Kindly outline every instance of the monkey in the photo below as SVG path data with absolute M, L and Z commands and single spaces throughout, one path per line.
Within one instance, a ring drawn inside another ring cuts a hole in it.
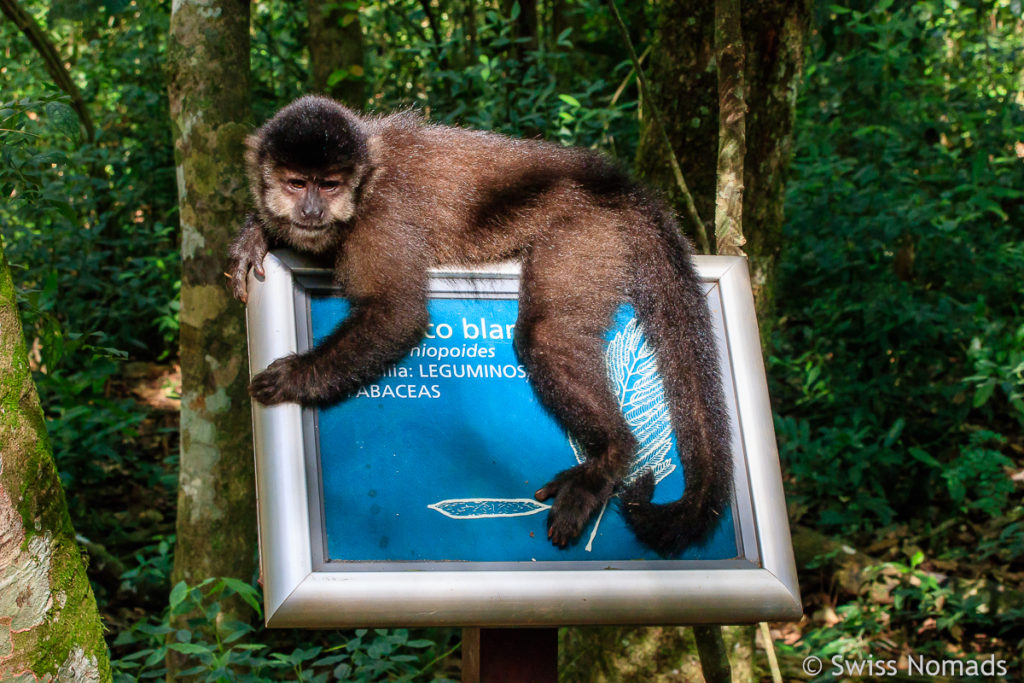
M 376 379 L 420 342 L 427 328 L 428 268 L 441 265 L 468 265 L 516 259 L 522 263 L 514 347 L 540 403 L 585 449 L 585 461 L 558 474 L 534 494 L 538 501 L 551 501 L 547 522 L 548 539 L 561 549 L 578 540 L 589 520 L 618 492 L 627 522 L 639 541 L 668 558 L 710 535 L 731 498 L 732 460 L 728 417 L 708 307 L 692 260 L 693 250 L 662 201 L 608 158 L 592 150 L 430 123 L 413 112 L 361 116 L 329 98 L 307 95 L 286 106 L 246 139 L 245 163 L 255 207 L 229 250 L 233 294 L 245 303 L 248 269 L 262 275 L 262 260 L 271 247 L 284 246 L 333 261 L 333 275 L 351 305 L 350 314 L 326 339 L 309 351 L 277 359 L 251 380 L 250 395 L 265 406 L 289 402 L 322 407 L 344 399 Z M 619 486 L 638 446 L 606 375 L 603 338 L 619 305 L 631 302 L 655 354 L 687 483 L 681 499 L 667 504 L 652 504 L 654 478 L 649 472 L 629 486 Z

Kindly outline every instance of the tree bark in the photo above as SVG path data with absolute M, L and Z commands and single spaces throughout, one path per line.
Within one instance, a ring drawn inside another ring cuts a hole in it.
M 702 673 L 706 683 L 729 683 L 731 676 L 731 670 L 727 650 L 720 626 L 713 626 L 701 625 L 693 628 L 697 649 L 700 657 Z
M 111 681 L 109 658 L 99 614 L 68 512 L 65 496 L 56 470 L 35 385 L 32 380 L 9 267 L 0 242 L 0 680 L 40 680 Z
M 743 185 L 743 229 L 763 339 L 770 331 L 774 305 L 773 278 L 781 243 L 785 178 L 791 156 L 796 94 L 803 70 L 803 54 L 810 18 L 810 1 L 769 0 L 743 3 L 741 20 L 744 49 L 746 110 Z M 719 112 L 717 77 L 714 59 L 714 4 L 697 0 L 660 0 L 649 73 L 651 92 L 663 113 L 667 131 L 700 215 L 705 218 L 715 215 Z M 649 118 L 643 119 L 636 166 L 641 176 L 662 187 L 679 212 L 683 210 L 680 195 L 673 186 L 667 157 L 660 147 L 657 128 Z
M 715 203 L 718 131 L 717 80 L 714 64 L 714 5 L 700 0 L 661 0 L 658 5 L 658 14 L 647 71 L 651 96 L 658 105 L 666 134 L 675 152 L 698 213 L 705 222 L 715 215 Z M 644 109 L 636 163 L 638 173 L 654 185 L 661 187 L 679 215 L 686 215 L 684 196 L 675 184 L 667 151 L 662 146 L 658 124 Z M 695 237 L 694 228 L 685 221 L 681 223 L 691 239 Z
M 773 327 L 775 302 L 775 272 L 781 248 L 784 217 L 785 182 L 792 155 L 797 94 L 803 75 L 805 47 L 810 24 L 812 3 L 808 0 L 773 0 L 744 3 L 742 19 L 746 58 L 746 89 L 748 108 L 746 123 L 746 148 L 744 170 L 744 234 L 747 238 L 746 253 L 750 263 L 751 277 L 762 340 L 766 340 Z
M 175 559 L 172 583 L 182 580 L 193 585 L 208 577 L 229 576 L 248 581 L 254 577 L 256 541 L 254 478 L 244 310 L 230 295 L 225 276 L 228 245 L 246 210 L 246 185 L 243 162 L 243 140 L 251 125 L 249 70 L 249 3 L 244 0 L 177 0 L 171 14 L 168 60 L 170 112 L 174 131 L 182 241 L 182 273 L 180 319 L 180 349 L 182 374 L 180 471 Z
M 309 29 L 308 44 L 310 59 L 312 88 L 342 102 L 353 109 L 362 110 L 365 105 L 364 51 L 363 38 L 358 9 L 346 9 L 342 3 L 326 4 L 317 0 L 307 0 Z M 341 78 L 332 84 L 331 77 L 337 72 L 341 72 Z
M 538 49 L 538 13 L 537 0 L 502 0 L 502 11 L 505 17 L 511 17 L 514 6 L 518 1 L 519 7 L 519 13 L 514 22 L 513 37 L 518 40 L 523 38 L 524 42 L 516 42 L 514 49 L 517 59 L 523 61 L 529 51 Z
M 715 228 L 715 253 L 726 255 L 743 255 L 744 236 L 743 231 L 743 203 L 746 105 L 745 100 L 745 69 L 739 0 L 717 0 L 715 4 L 715 38 L 719 107 L 719 126 Z

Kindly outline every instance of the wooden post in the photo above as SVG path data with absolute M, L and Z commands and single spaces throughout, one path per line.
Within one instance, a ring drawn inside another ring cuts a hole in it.
M 462 683 L 557 683 L 557 655 L 558 649 L 557 628 L 468 628 L 463 628 L 462 655 Z
M 731 670 L 723 637 L 721 626 L 694 626 L 693 628 L 702 669 L 706 683 L 728 683 L 731 679 Z

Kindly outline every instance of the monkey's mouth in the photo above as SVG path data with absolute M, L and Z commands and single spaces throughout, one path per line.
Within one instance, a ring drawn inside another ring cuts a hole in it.
M 291 223 L 293 229 L 297 229 L 301 231 L 312 232 L 320 232 L 325 230 L 330 227 L 330 223 L 305 223 L 292 220 Z

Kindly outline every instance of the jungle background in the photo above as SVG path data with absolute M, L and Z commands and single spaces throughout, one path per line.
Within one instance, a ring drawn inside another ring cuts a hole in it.
M 1005 681 L 1024 678 L 1024 249 L 1024 25 L 1021 0 L 854 0 L 844 3 L 742 2 L 747 63 L 747 167 L 744 218 L 805 612 L 798 623 L 770 624 L 785 680 L 810 680 L 800 667 L 803 657 L 897 660 L 907 681 L 906 657 L 1010 662 Z M 458 680 L 460 631 L 448 629 L 331 631 L 265 630 L 261 625 L 253 514 L 220 526 L 237 544 L 227 568 L 206 568 L 179 522 L 193 503 L 179 492 L 188 452 L 200 417 L 178 416 L 190 399 L 188 354 L 209 349 L 179 314 L 196 251 L 195 211 L 179 193 L 187 147 L 175 92 L 185 74 L 170 2 L 155 0 L 1 1 L 0 37 L 0 231 L 50 444 L 109 646 L 109 672 L 117 680 L 191 676 L 196 680 Z M 433 120 L 601 149 L 623 161 L 679 202 L 650 107 L 640 97 L 626 44 L 604 1 L 594 0 L 291 3 L 272 0 L 237 11 L 249 61 L 216 87 L 240 93 L 242 134 L 300 93 L 327 92 L 365 110 L 417 109 Z M 718 129 L 710 3 L 662 0 L 619 5 L 702 217 L 714 215 L 714 155 Z M 695 654 L 687 629 L 563 629 L 559 656 L 564 680 L 694 680 Z M 740 629 L 733 652 L 735 677 L 770 681 L 761 641 Z M 251 454 L 248 406 L 234 406 L 240 452 Z M 241 162 L 236 142 L 208 150 L 212 165 Z M 6 477 L 16 456 L 14 442 L 0 442 Z M 229 205 L 224 225 L 239 226 L 238 210 Z M 0 667 L 12 655 L 0 646 Z

